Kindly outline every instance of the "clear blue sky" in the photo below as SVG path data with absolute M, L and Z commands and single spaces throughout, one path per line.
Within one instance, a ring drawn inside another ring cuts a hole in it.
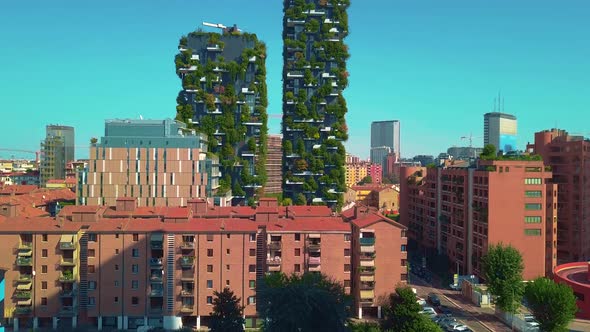
M 402 128 L 402 152 L 405 157 L 420 154 L 437 154 L 450 146 L 462 144 L 460 137 L 473 133 L 474 141 L 481 145 L 484 113 L 492 110 L 493 98 L 500 89 L 505 97 L 505 111 L 518 117 L 520 149 L 536 131 L 558 126 L 572 132 L 590 135 L 590 2 L 586 0 L 447 0 L 353 0 L 349 10 L 350 84 L 345 94 L 350 109 L 347 118 L 350 130 L 348 152 L 368 157 L 370 121 L 400 119 Z M 182 0 L 28 1 L 0 1 L 0 112 L 3 124 L 0 133 L 0 148 L 37 150 L 46 124 L 55 123 L 76 126 L 77 145 L 86 146 L 90 137 L 103 135 L 104 119 L 129 117 L 162 118 L 175 116 L 175 99 L 180 88 L 173 61 L 179 37 L 199 27 L 202 21 L 238 25 L 245 30 L 256 33 L 268 45 L 269 114 L 281 114 L 282 28 L 282 0 Z M 280 119 L 271 119 L 270 132 L 280 132 Z M 77 157 L 87 157 L 87 149 L 77 149 Z M 0 152 L 0 157 L 10 157 L 9 153 Z

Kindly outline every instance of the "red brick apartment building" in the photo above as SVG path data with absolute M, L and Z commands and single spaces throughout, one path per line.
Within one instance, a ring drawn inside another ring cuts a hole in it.
M 551 167 L 553 176 L 552 182 L 558 185 L 558 222 L 557 257 L 560 264 L 578 261 L 586 261 L 590 259 L 590 205 L 590 141 L 580 136 L 569 135 L 565 130 L 553 129 L 535 133 L 535 143 L 527 145 L 529 152 L 541 155 L 545 164 Z
M 467 167 L 453 166 L 441 168 L 405 167 L 401 170 L 400 222 L 408 227 L 409 237 L 417 242 L 420 248 L 447 255 L 452 263 L 451 270 L 457 268 L 461 274 L 474 274 L 482 277 L 480 259 L 486 252 L 489 245 L 499 243 L 510 244 L 521 252 L 525 264 L 524 277 L 526 281 L 539 276 L 550 275 L 556 264 L 557 228 L 557 186 L 548 182 L 552 175 L 541 161 L 480 161 L 477 167 Z
M 241 298 L 248 327 L 256 326 L 256 286 L 265 274 L 279 271 L 290 274 L 311 271 L 321 272 L 342 283 L 355 300 L 353 309 L 357 315 L 380 315 L 379 301 L 393 291 L 397 284 L 407 281 L 405 227 L 369 210 L 358 208 L 336 217 L 328 207 L 295 206 L 278 207 L 276 199 L 261 199 L 258 207 L 213 207 L 201 199 L 190 200 L 187 207 L 149 207 L 137 205 L 137 198 L 119 198 L 114 206 L 67 206 L 54 218 L 22 218 L 9 205 L 0 209 L 6 217 L 0 216 L 0 250 L 10 254 L 0 257 L 6 288 L 4 307 L 5 314 L 16 330 L 24 328 L 65 327 L 89 324 L 99 328 L 133 329 L 142 326 L 161 326 L 170 330 L 185 326 L 206 326 L 212 308 L 213 292 L 229 287 Z

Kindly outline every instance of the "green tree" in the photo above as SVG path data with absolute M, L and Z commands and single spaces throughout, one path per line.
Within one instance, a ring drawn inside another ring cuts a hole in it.
M 358 183 L 362 185 L 363 184 L 369 184 L 373 183 L 373 180 L 371 176 L 366 176 Z
M 282 205 L 285 206 L 289 206 L 293 205 L 293 202 L 291 198 L 284 198 L 282 201 Z
M 297 205 L 306 205 L 307 203 L 306 196 L 301 193 L 300 193 L 295 197 L 294 204 Z
M 524 285 L 522 275 L 524 268 L 522 257 L 519 251 L 510 245 L 505 246 L 501 243 L 496 245 L 490 245 L 487 254 L 482 257 L 483 274 L 489 288 L 490 293 L 496 297 L 496 304 L 501 310 L 511 313 L 515 313 L 519 307 L 524 293 Z
M 549 279 L 541 277 L 527 284 L 524 295 L 534 316 L 540 325 L 540 330 L 554 332 L 568 331 L 567 327 L 574 318 L 578 309 L 576 305 L 576 298 L 571 288 L 566 285 L 556 283 Z
M 298 275 L 287 276 L 281 273 L 268 275 L 261 284 L 258 291 L 258 310 L 260 315 L 264 320 L 263 327 L 264 331 L 300 332 L 323 331 L 348 331 L 345 325 L 347 322 L 347 307 L 350 303 L 350 298 L 346 296 L 342 285 L 321 274 L 309 273 Z
M 483 160 L 493 160 L 496 156 L 496 147 L 492 144 L 486 144 L 483 149 L 481 155 L 480 153 L 480 158 Z
M 384 309 L 384 314 L 385 318 L 382 325 L 383 329 L 387 330 L 403 332 L 436 332 L 441 331 L 439 327 L 426 316 L 420 313 L 422 307 L 417 303 L 417 299 L 411 288 L 407 287 L 397 287 L 395 293 L 390 295 L 389 304 Z
M 379 326 L 378 324 L 374 323 L 364 322 L 360 322 L 362 323 L 351 324 L 350 328 L 351 332 L 380 332 L 382 331 Z
M 213 332 L 225 332 L 244 331 L 244 325 L 245 321 L 243 317 L 243 308 L 240 304 L 240 298 L 236 297 L 232 290 L 226 287 L 222 292 L 214 291 L 213 308 L 213 312 L 210 313 L 211 317 L 209 329 Z

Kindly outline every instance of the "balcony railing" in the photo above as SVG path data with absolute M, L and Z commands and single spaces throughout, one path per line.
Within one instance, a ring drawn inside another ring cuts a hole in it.
M 74 250 L 75 248 L 75 244 L 71 242 L 60 242 L 59 246 L 61 250 Z
M 308 270 L 311 272 L 320 272 L 321 270 L 321 266 L 319 265 L 312 265 L 314 266 L 309 266 Z
M 181 308 L 181 312 L 186 313 L 191 313 L 195 310 L 193 308 L 194 306 L 192 305 L 183 305 Z
M 309 242 L 307 245 L 308 250 L 313 251 L 321 250 L 320 249 L 321 245 L 318 241 L 318 243 L 314 242 Z
M 163 280 L 162 274 L 153 274 L 152 276 L 151 274 L 150 281 L 153 282 L 162 282 Z
M 361 255 L 360 258 L 361 261 L 370 261 L 375 259 L 375 253 L 366 253 L 368 254 Z
M 75 266 L 76 264 L 75 259 L 73 258 L 62 258 L 61 261 L 60 265 L 63 266 Z
M 373 290 L 375 286 L 374 282 L 361 282 L 360 287 L 361 290 Z
M 17 281 L 22 283 L 23 282 L 30 282 L 32 279 L 32 275 L 28 274 L 20 274 L 19 279 L 18 277 Z
M 17 260 L 17 266 L 32 266 L 32 258 L 30 257 L 18 257 Z
M 375 271 L 374 267 L 360 267 L 359 270 L 361 276 L 366 275 L 374 275 Z
M 272 249 L 280 249 L 281 247 L 281 242 L 279 241 L 271 241 L 269 245 L 269 248 Z
M 272 265 L 268 266 L 269 273 L 270 272 L 280 272 L 281 270 L 281 266 L 279 265 Z
M 368 246 L 361 246 L 361 253 L 371 253 L 375 252 L 375 246 L 371 245 L 370 246 L 366 245 Z
M 60 311 L 60 315 L 71 316 L 76 314 L 77 308 L 74 306 L 69 305 L 65 305 L 61 307 Z
M 180 247 L 182 248 L 180 249 L 190 250 L 195 248 L 195 243 L 193 242 L 186 241 L 182 243 Z
M 15 314 L 18 315 L 24 315 L 29 314 L 32 312 L 32 308 L 29 306 L 17 306 L 14 311 Z
M 194 256 L 182 256 L 180 260 L 180 265 L 183 267 L 192 267 L 194 262 L 195 258 Z
M 274 266 L 281 265 L 282 259 L 281 261 L 281 257 L 276 257 L 272 258 L 268 258 L 267 261 L 267 265 L 272 266 Z
M 160 258 L 150 258 L 150 266 L 162 266 L 163 262 L 162 264 L 162 259 Z
M 308 260 L 308 264 L 313 265 L 320 265 L 321 259 L 320 257 L 309 257 Z
M 192 297 L 194 293 L 194 290 L 192 289 L 182 289 L 181 292 L 181 296 L 186 297 Z
M 150 244 L 151 249 L 163 249 L 163 242 L 159 241 L 151 241 Z
M 32 242 L 21 242 L 18 247 L 18 249 L 23 250 L 27 250 L 32 249 Z
M 62 289 L 60 292 L 60 296 L 63 297 L 72 297 L 76 294 L 75 293 L 73 289 Z
M 363 246 L 373 246 L 375 243 L 375 238 L 360 238 L 360 245 Z
M 375 263 L 374 264 L 374 260 L 361 260 L 360 262 L 360 266 L 363 267 L 374 267 Z
M 74 275 L 72 274 L 62 274 L 59 278 L 60 281 L 63 282 L 70 283 L 75 281 Z
M 31 297 L 31 291 L 18 291 L 15 293 L 15 297 L 18 299 L 30 299 Z
M 163 295 L 163 289 L 152 289 L 150 292 L 150 296 L 153 297 L 162 297 Z

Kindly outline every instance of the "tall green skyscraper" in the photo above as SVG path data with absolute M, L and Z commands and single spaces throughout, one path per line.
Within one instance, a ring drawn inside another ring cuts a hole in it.
M 233 197 L 232 204 L 254 203 L 256 196 L 261 194 L 266 180 L 265 167 L 267 139 L 267 95 L 265 62 L 266 54 L 265 44 L 258 40 L 255 34 L 243 33 L 235 26 L 228 28 L 218 25 L 222 28 L 221 33 L 198 31 L 192 32 L 180 39 L 179 52 L 175 59 L 177 74 L 182 80 L 182 88 L 177 99 L 177 119 L 188 124 L 188 127 L 209 135 L 209 151 L 218 155 L 222 174 L 217 194 L 221 196 L 232 193 Z
M 345 119 L 347 108 L 342 92 L 348 83 L 348 73 L 346 69 L 346 61 L 349 56 L 348 49 L 343 41 L 348 33 L 348 21 L 347 10 L 350 0 L 284 0 L 283 37 L 284 41 L 283 96 L 283 189 L 284 197 L 292 200 L 294 204 L 325 204 L 337 208 L 342 205 L 345 188 L 345 174 L 344 170 L 345 154 L 343 143 L 348 137 L 348 130 Z

